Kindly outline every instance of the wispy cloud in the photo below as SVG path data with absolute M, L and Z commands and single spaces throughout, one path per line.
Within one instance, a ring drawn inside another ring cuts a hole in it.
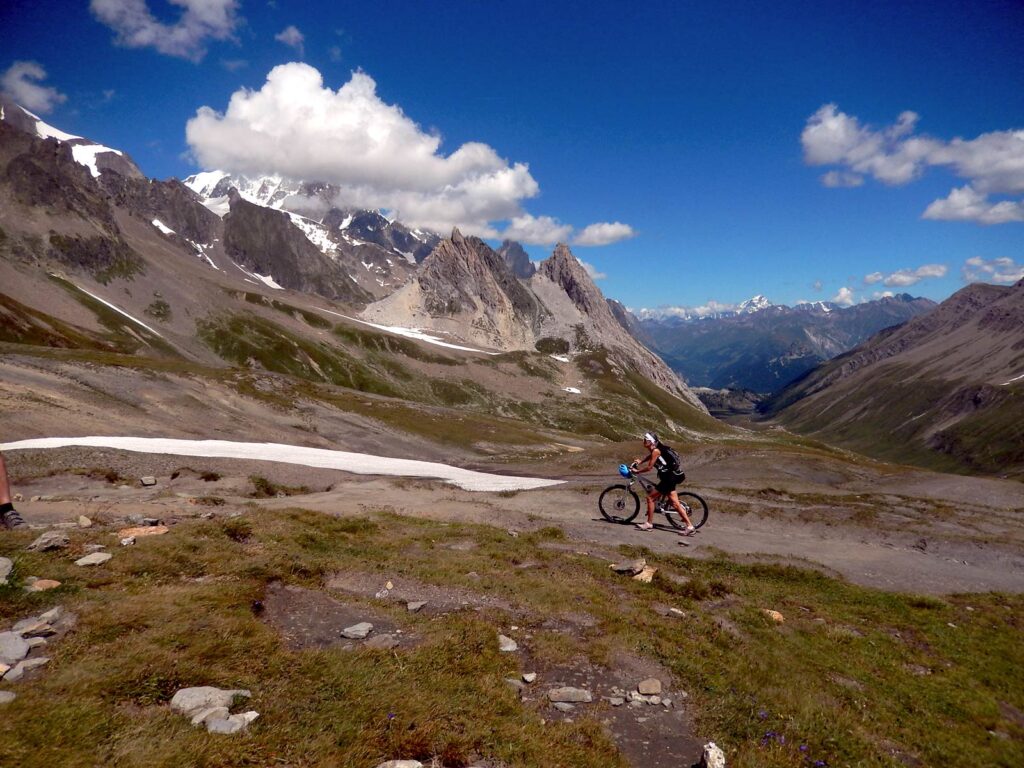
M 965 282 L 992 282 L 1002 284 L 1012 284 L 1024 279 L 1024 264 L 1018 265 L 1012 258 L 1004 257 L 987 260 L 980 257 L 973 257 L 966 260 L 961 271 L 962 277 Z
M 588 225 L 574 238 L 573 244 L 580 246 L 605 246 L 626 239 L 634 237 L 637 233 L 630 225 L 615 221 L 617 222 L 601 222 Z
M 275 36 L 275 40 L 295 49 L 298 53 L 300 58 L 304 58 L 304 36 L 298 28 L 294 25 L 290 25 Z
M 998 224 L 1024 220 L 1024 199 L 993 199 L 999 195 L 1015 197 L 1024 194 L 1024 130 L 993 131 L 968 140 L 960 138 L 944 140 L 914 133 L 920 116 L 910 110 L 901 113 L 894 124 L 881 128 L 874 128 L 839 110 L 835 104 L 826 104 L 808 119 L 801 136 L 805 162 L 810 165 L 839 165 L 822 177 L 823 185 L 833 187 L 860 185 L 867 175 L 888 185 L 904 185 L 920 177 L 929 167 L 945 167 L 968 182 L 965 186 L 953 189 L 947 198 L 934 201 L 923 213 L 923 218 L 968 221 L 984 224 Z
M 330 61 L 334 63 L 338 63 L 342 61 L 342 50 L 339 46 L 335 45 L 328 48 L 328 54 Z
M 205 56 L 208 40 L 224 40 L 230 38 L 239 21 L 237 14 L 239 0 L 170 0 L 184 9 L 176 24 L 166 24 L 157 20 L 150 11 L 146 0 L 91 0 L 90 9 L 97 19 L 117 33 L 115 44 L 132 48 L 151 47 L 163 54 L 198 61 Z
M 940 264 L 929 264 L 913 269 L 902 269 L 889 273 L 875 272 L 864 276 L 864 284 L 869 285 L 881 283 L 889 287 L 905 287 L 914 285 L 924 279 L 944 277 L 948 272 L 948 266 Z
M 66 96 L 53 87 L 41 85 L 48 75 L 41 65 L 32 61 L 15 61 L 0 77 L 0 91 L 13 100 L 30 111 L 43 114 L 51 112 L 57 105 L 66 101 Z

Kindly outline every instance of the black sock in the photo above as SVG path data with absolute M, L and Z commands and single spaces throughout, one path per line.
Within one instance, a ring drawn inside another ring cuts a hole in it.
M 14 511 L 14 507 L 13 504 L 8 502 L 4 504 L 0 504 L 0 515 L 5 514 L 10 511 Z

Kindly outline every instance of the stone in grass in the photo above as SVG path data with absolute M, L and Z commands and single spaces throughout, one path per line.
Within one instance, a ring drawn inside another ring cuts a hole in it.
M 142 486 L 147 487 L 155 486 L 158 482 L 154 476 L 144 476 L 140 478 L 140 482 Z
M 175 693 L 170 702 L 170 709 L 191 718 L 200 711 L 216 707 L 224 707 L 229 709 L 237 698 L 251 698 L 251 692 L 247 690 L 233 689 L 223 689 L 207 686 L 196 687 L 181 689 Z
M 551 706 L 559 711 L 564 712 L 569 712 L 575 710 L 575 705 L 570 703 L 564 702 L 554 702 Z
M 662 692 L 662 685 L 659 679 L 653 678 L 649 678 L 640 682 L 637 687 L 637 691 L 641 694 L 649 696 L 659 694 Z
M 202 710 L 195 713 L 191 718 L 191 724 L 195 726 L 206 723 L 207 721 L 217 719 L 227 719 L 230 715 L 229 709 L 225 706 L 214 706 Z
M 376 765 L 376 768 L 425 768 L 421 762 L 414 760 L 392 760 Z
M 525 673 L 522 675 L 522 679 L 525 683 L 532 684 L 537 678 L 537 672 L 531 672 L 529 673 Z
M 514 652 L 518 650 L 518 645 L 516 641 L 504 635 L 499 634 L 498 638 L 499 642 L 499 650 L 506 653 L 510 652 Z
M 6 584 L 9 576 L 13 569 L 13 561 L 5 557 L 0 557 L 0 585 Z
M 65 610 L 62 606 L 58 605 L 40 615 L 39 619 L 51 624 L 60 620 L 65 615 Z
M 248 711 L 243 713 L 228 716 L 227 718 L 217 719 L 210 719 L 206 721 L 206 728 L 209 733 L 220 734 L 233 734 L 245 730 L 249 724 L 258 718 L 259 714 L 254 711 Z
M 411 601 L 407 603 L 407 608 L 409 612 L 415 613 L 420 611 L 427 603 L 427 601 Z
M 78 518 L 77 523 L 80 528 L 88 528 L 93 525 L 93 521 L 86 516 L 80 515 Z
M 346 628 L 341 631 L 341 635 L 348 639 L 364 639 L 373 631 L 373 625 L 368 622 L 362 622 Z
M 763 613 L 775 622 L 778 623 L 784 623 L 785 620 L 783 614 L 777 611 L 770 609 L 762 609 Z
M 623 562 L 610 565 L 610 569 L 616 572 L 631 575 L 636 575 L 641 573 L 646 566 L 646 560 L 642 558 L 636 560 Z
M 67 535 L 60 531 L 49 531 L 42 534 L 26 548 L 33 551 L 48 551 L 67 547 L 70 543 Z
M 17 695 L 13 692 L 7 691 L 0 691 L 0 705 L 8 704 L 14 701 Z
M 112 558 L 112 554 L 105 552 L 94 552 L 75 561 L 76 566 L 93 566 L 100 565 L 107 562 Z
M 26 657 L 30 649 L 26 641 L 22 638 L 20 634 L 15 632 L 0 632 L 0 661 L 12 666 Z
M 56 580 L 48 579 L 34 579 L 25 586 L 25 591 L 30 592 L 40 592 L 55 589 L 61 586 L 61 582 Z
M 3 678 L 5 682 L 18 682 L 23 676 L 27 672 L 49 663 L 50 659 L 43 657 L 27 659 L 20 662 L 12 669 L 7 672 Z
M 578 703 L 588 703 L 592 701 L 592 696 L 589 690 L 566 686 L 549 690 L 548 697 L 551 702 Z
M 608 700 L 612 707 L 620 707 L 625 703 L 625 699 L 617 696 L 612 696 Z
M 399 646 L 400 642 L 398 638 L 392 634 L 380 634 L 370 638 L 363 644 L 367 648 L 378 650 L 390 650 Z
M 701 762 L 699 763 L 700 768 L 726 768 L 726 764 L 724 752 L 712 741 L 704 745 Z

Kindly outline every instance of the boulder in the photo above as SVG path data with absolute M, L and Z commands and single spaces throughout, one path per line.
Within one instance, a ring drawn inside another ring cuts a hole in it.
M 630 575 L 636 575 L 641 573 L 646 566 L 646 560 L 642 558 L 634 560 L 611 564 L 609 567 L 615 572 Z
M 368 622 L 362 622 L 346 628 L 341 631 L 341 636 L 350 639 L 364 639 L 373 631 L 373 625 Z
M 583 702 L 588 703 L 592 701 L 592 696 L 589 690 L 566 686 L 549 690 L 548 697 L 551 702 L 578 703 Z
M 237 698 L 251 698 L 251 692 L 247 690 L 233 689 L 223 689 L 207 686 L 202 686 L 182 689 L 176 692 L 172 698 L 170 704 L 172 711 L 192 717 L 201 711 L 216 707 L 224 707 L 229 709 Z
M 649 678 L 638 683 L 637 690 L 639 693 L 647 696 L 659 694 L 662 692 L 662 685 L 659 679 L 653 678 Z
M 93 566 L 100 565 L 109 561 L 112 557 L 111 553 L 103 552 L 94 552 L 83 557 L 75 561 L 76 566 Z
M 33 551 L 46 551 L 64 548 L 69 545 L 69 539 L 67 535 L 60 531 L 49 531 L 42 534 L 26 548 Z
M 26 641 L 22 638 L 20 634 L 15 632 L 0 632 L 0 661 L 10 665 L 19 662 L 27 656 L 30 649 Z
M 703 746 L 702 758 L 700 764 L 700 768 L 726 768 L 725 756 L 722 750 L 713 742 L 709 742 Z

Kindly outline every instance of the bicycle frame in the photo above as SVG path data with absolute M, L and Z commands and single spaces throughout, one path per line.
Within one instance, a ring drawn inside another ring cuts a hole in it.
M 656 483 L 646 478 L 631 469 L 628 487 L 632 490 L 637 482 L 643 490 L 645 499 L 649 498 L 652 491 L 656 491 Z M 672 514 L 679 515 L 672 504 L 670 496 L 659 494 L 659 496 L 655 501 L 654 511 L 664 514 Z M 684 507 L 689 514 L 689 508 L 684 503 Z

